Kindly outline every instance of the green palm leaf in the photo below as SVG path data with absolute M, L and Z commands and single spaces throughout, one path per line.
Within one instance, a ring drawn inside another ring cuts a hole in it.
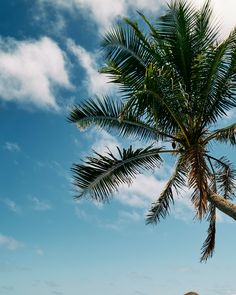
M 137 139 L 148 141 L 149 140 L 156 140 L 168 138 L 174 138 L 173 136 L 166 133 L 162 132 L 156 128 L 152 123 L 148 124 L 143 120 L 134 115 L 131 111 L 123 113 L 124 107 L 122 103 L 118 102 L 114 102 L 114 100 L 108 97 L 106 97 L 102 99 L 97 98 L 95 101 L 91 99 L 86 101 L 81 104 L 76 106 L 72 109 L 68 118 L 70 122 L 75 123 L 80 129 L 84 129 L 94 125 L 96 125 L 104 129 L 109 132 L 115 131 L 118 135 L 126 137 L 131 137 Z
M 153 148 L 152 146 L 142 149 L 133 150 L 131 145 L 128 149 L 121 150 L 117 147 L 119 157 L 117 157 L 110 152 L 105 155 L 101 155 L 95 152 L 95 157 L 88 157 L 84 163 L 80 164 L 75 164 L 72 169 L 75 187 L 80 189 L 80 192 L 77 198 L 84 196 L 89 196 L 93 199 L 100 201 L 104 201 L 108 200 L 112 193 L 116 191 L 121 184 L 130 184 L 135 176 L 145 170 L 152 169 L 160 166 L 162 161 L 160 156 L 161 148 Z
M 174 188 L 177 192 L 179 188 L 183 188 L 185 185 L 186 170 L 184 166 L 181 158 L 180 158 L 177 163 L 174 172 L 171 177 L 167 183 L 165 188 L 156 202 L 153 203 L 151 209 L 150 209 L 146 219 L 147 224 L 159 222 L 161 218 L 166 218 L 166 217 L 169 213 L 171 204 L 174 204 L 173 191 Z
M 233 165 L 229 160 L 224 157 L 222 157 L 216 162 L 218 170 L 216 172 L 216 178 L 219 190 L 219 192 L 223 195 L 225 199 L 232 199 L 234 191 L 236 188 L 236 171 Z
M 236 28 L 225 41 L 220 44 L 211 52 L 209 54 L 210 59 L 208 60 L 209 66 L 210 64 L 209 70 L 205 78 L 206 82 L 204 86 L 204 91 L 202 88 L 202 94 L 204 98 L 204 103 L 202 100 L 202 108 L 201 125 L 204 127 L 211 123 L 215 123 L 217 119 L 223 116 L 226 116 L 226 112 L 236 106 L 235 98 L 236 84 L 236 51 L 235 47 L 236 41 Z
M 230 143 L 232 145 L 236 145 L 236 123 L 233 124 L 224 128 L 219 129 L 214 132 L 213 133 L 211 137 L 210 135 L 210 139 L 212 139 L 212 138 L 218 141 L 225 143 Z

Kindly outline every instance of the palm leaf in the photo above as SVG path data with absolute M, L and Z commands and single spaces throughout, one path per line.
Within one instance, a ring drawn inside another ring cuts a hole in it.
M 69 121 L 76 124 L 80 129 L 84 129 L 94 125 L 96 125 L 109 132 L 115 131 L 119 135 L 125 137 L 130 137 L 135 139 L 148 141 L 149 140 L 162 140 L 166 138 L 170 138 L 174 139 L 174 137 L 157 129 L 152 123 L 148 124 L 130 111 L 123 113 L 124 108 L 123 104 L 119 102 L 114 102 L 114 100 L 108 97 L 102 99 L 98 98 L 95 100 L 91 99 L 84 102 L 80 105 L 74 106 L 70 113 L 69 117 Z
M 204 91 L 202 91 L 202 97 L 205 99 L 202 102 L 201 122 L 202 128 L 212 123 L 216 122 L 219 117 L 226 116 L 227 111 L 236 106 L 235 98 L 236 84 L 235 78 L 236 72 L 236 51 L 235 47 L 236 41 L 236 28 L 226 40 L 217 46 L 213 51 L 209 53 L 210 60 L 208 62 L 210 66 L 207 75 L 205 76 L 205 80 Z
M 225 143 L 229 143 L 232 145 L 236 145 L 236 123 L 232 124 L 232 125 L 219 129 L 212 133 L 213 134 L 209 136 L 209 139 L 214 139 L 221 142 Z M 207 138 L 206 140 L 208 140 Z
M 192 41 L 193 43 L 193 47 L 194 55 L 196 56 L 200 54 L 211 46 L 216 42 L 217 37 L 219 33 L 219 29 L 217 25 L 216 24 L 212 25 L 212 14 L 211 1 L 207 0 L 201 9 L 195 12 L 194 16 L 195 20 L 193 28 L 193 34 L 192 32 L 193 37 Z
M 104 201 L 108 200 L 112 193 L 116 191 L 121 184 L 130 184 L 135 176 L 145 170 L 149 169 L 153 169 L 160 166 L 161 162 L 160 153 L 165 151 L 160 148 L 153 148 L 152 146 L 142 149 L 133 150 L 131 145 L 128 149 L 121 150 L 117 147 L 119 157 L 117 157 L 110 152 L 105 155 L 101 155 L 95 152 L 95 157 L 88 157 L 86 161 L 81 164 L 74 164 L 72 169 L 75 187 L 80 190 L 77 198 L 88 196 L 98 201 Z
M 166 218 L 166 217 L 169 213 L 171 204 L 174 204 L 173 189 L 176 191 L 184 186 L 185 184 L 186 171 L 181 158 L 180 158 L 176 164 L 174 172 L 171 177 L 167 183 L 165 188 L 162 192 L 160 196 L 157 201 L 152 204 L 152 208 L 150 209 L 146 219 L 147 224 L 159 222 L 161 218 Z
M 213 256 L 215 245 L 216 226 L 216 208 L 215 206 L 211 204 L 210 206 L 208 220 L 209 221 L 208 234 L 206 240 L 205 240 L 201 250 L 202 250 L 201 255 L 202 253 L 200 260 L 201 262 L 205 261 L 206 262 L 208 258 Z
M 222 157 L 215 163 L 217 163 L 217 167 L 218 169 L 216 173 L 216 178 L 219 190 L 219 191 L 223 196 L 226 199 L 232 199 L 234 191 L 236 187 L 236 171 L 233 165 L 229 160 L 224 157 Z
M 107 74 L 111 77 L 111 82 L 121 84 L 123 91 L 127 90 L 131 87 L 139 88 L 142 84 L 146 66 L 149 62 L 151 56 L 147 50 L 146 43 L 144 44 L 140 38 L 140 34 L 137 33 L 132 26 L 127 23 L 121 23 L 115 27 L 110 30 L 105 36 L 102 42 L 102 46 L 105 58 L 108 62 L 101 70 L 101 72 Z M 142 35 L 144 40 L 146 36 Z
M 197 211 L 197 215 L 200 221 L 205 213 L 206 213 L 207 209 L 208 182 L 209 177 L 210 175 L 208 167 L 205 160 L 205 154 L 204 147 L 198 144 L 192 146 L 185 152 L 184 156 L 186 163 L 188 166 L 189 176 L 188 174 L 189 181 L 189 185 L 193 190 L 192 197 L 192 201 Z
M 192 61 L 193 53 L 191 46 L 192 40 L 192 30 L 194 23 L 194 15 L 195 11 L 192 6 L 186 1 L 175 1 L 170 4 L 168 12 L 157 22 L 156 29 L 158 33 L 159 38 L 164 39 L 168 47 L 169 51 L 168 58 L 175 66 L 176 70 L 180 75 L 183 79 L 184 84 L 188 90 L 190 88 L 190 78 L 189 74 L 191 71 L 191 65 Z M 168 53 L 167 49 L 165 53 Z

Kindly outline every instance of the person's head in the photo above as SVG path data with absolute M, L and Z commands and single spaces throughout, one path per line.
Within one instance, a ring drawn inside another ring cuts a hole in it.
M 194 292 L 189 292 L 187 293 L 183 294 L 185 295 L 200 295 L 198 293 Z

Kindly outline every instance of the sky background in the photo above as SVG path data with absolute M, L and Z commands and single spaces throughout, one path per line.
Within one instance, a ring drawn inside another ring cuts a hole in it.
M 216 249 L 214 257 L 205 264 L 199 262 L 201 246 L 206 236 L 207 224 L 196 222 L 188 199 L 189 191 L 184 193 L 184 198 L 179 197 L 170 217 L 156 226 L 145 226 L 145 213 L 153 200 L 158 197 L 172 168 L 172 161 L 167 159 L 165 166 L 155 173 L 138 177 L 131 188 L 123 187 L 109 204 L 103 205 L 86 201 L 74 202 L 70 166 L 90 153 L 91 148 L 101 152 L 120 144 L 120 139 L 96 129 L 81 132 L 66 121 L 71 105 L 98 94 L 113 93 L 114 89 L 104 76 L 97 73 L 97 69 L 103 64 L 99 45 L 102 34 L 121 16 L 130 16 L 137 18 L 135 11 L 140 10 L 150 17 L 157 16 L 163 11 L 163 1 L 151 0 L 33 0 L 1 0 L 0 5 L 0 209 L 0 295 L 93 295 L 181 295 L 193 289 L 203 295 L 236 295 L 235 277 L 236 267 L 235 258 L 236 226 L 230 219 L 218 213 Z M 235 17 L 236 5 L 235 0 L 225 0 L 223 5 L 221 0 L 212 0 L 215 14 L 222 25 L 222 37 L 226 36 L 231 28 L 236 24 Z M 236 163 L 235 150 L 214 146 L 214 153 L 220 155 L 225 154 Z M 228 124 L 235 121 L 236 115 L 233 111 L 222 123 Z M 203 1 L 191 1 L 198 5 Z M 129 141 L 125 145 L 136 144 Z

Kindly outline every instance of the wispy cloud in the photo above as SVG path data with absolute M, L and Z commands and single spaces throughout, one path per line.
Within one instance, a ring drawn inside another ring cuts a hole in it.
M 9 151 L 12 152 L 17 152 L 21 151 L 21 149 L 19 145 L 17 144 L 19 143 L 11 142 L 5 142 L 3 146 L 4 149 Z
M 1 199 L 1 202 L 5 204 L 8 208 L 8 209 L 12 211 L 12 212 L 19 213 L 21 212 L 21 208 L 12 200 L 7 198 L 5 199 Z
M 74 15 L 82 14 L 87 19 L 94 22 L 99 28 L 100 32 L 104 32 L 108 28 L 121 16 L 129 16 L 131 12 L 139 10 L 143 11 L 145 14 L 154 13 L 158 13 L 171 0 L 162 0 L 158 1 L 154 0 L 112 0 L 114 1 L 106 0 L 53 0 L 49 1 L 45 0 L 38 0 L 42 11 L 46 11 L 47 5 L 51 5 L 55 9 L 57 14 L 61 11 L 67 11 Z M 236 25 L 235 16 L 236 4 L 235 0 L 228 0 L 222 5 L 222 0 L 215 0 L 210 2 L 214 10 L 214 14 L 221 24 L 223 36 L 227 35 L 232 28 Z M 189 0 L 196 6 L 201 6 L 204 4 L 205 0 Z
M 79 65 L 84 69 L 85 73 L 84 85 L 89 95 L 103 95 L 111 91 L 114 87 L 113 85 L 108 83 L 109 79 L 103 74 L 99 73 L 98 70 L 99 67 L 97 61 L 99 57 L 98 53 L 93 53 L 89 52 L 84 48 L 79 45 L 75 44 L 74 40 L 69 39 L 67 43 L 68 49 L 75 55 L 78 60 Z
M 141 220 L 143 216 L 139 213 L 135 211 L 134 210 L 130 212 L 131 211 L 127 211 L 121 210 L 119 213 L 120 220 L 123 221 L 139 221 Z
M 43 255 L 44 257 L 44 252 L 42 248 L 36 248 L 35 252 L 37 255 L 42 257 Z
M 58 111 L 59 108 L 54 95 L 55 86 L 67 88 L 71 88 L 64 55 L 65 55 L 56 43 L 51 39 L 47 37 L 44 37 L 39 40 L 28 40 L 21 41 L 10 38 L 0 38 L 0 98 L 6 101 L 15 101 L 22 104 L 33 105 L 39 108 L 50 108 Z
M 23 247 L 23 243 L 19 241 L 18 241 L 13 238 L 9 236 L 6 236 L 0 233 L 0 246 L 7 248 L 9 250 L 13 251 L 18 249 L 22 247 Z
M 210 2 L 213 8 L 214 16 L 215 17 L 217 22 L 220 24 L 222 37 L 224 37 L 229 34 L 230 31 L 236 26 L 235 13 L 234 13 L 236 9 L 236 1 L 234 0 L 227 0 L 222 6 L 222 1 L 220 0 L 215 0 Z M 202 6 L 205 2 L 205 0 L 191 0 L 191 1 L 194 5 L 202 7 Z
M 47 201 L 39 199 L 36 197 L 31 197 L 30 200 L 32 204 L 34 210 L 39 211 L 44 211 L 51 210 L 52 208 L 51 206 Z
M 47 280 L 47 281 L 44 282 L 47 286 L 53 288 L 58 287 L 58 284 L 56 282 Z
M 88 219 L 88 215 L 87 214 L 83 209 L 78 206 L 76 206 L 75 209 L 75 213 L 78 218 L 81 219 L 87 220 Z
M 125 16 L 129 15 L 130 11 L 143 10 L 147 12 L 157 12 L 165 1 L 147 0 L 146 1 L 140 0 L 115 0 L 111 1 L 107 0 L 69 0 L 65 1 L 61 0 L 51 0 L 50 4 L 62 11 L 65 10 L 69 11 L 72 15 L 79 12 L 97 24 L 98 27 L 101 32 L 105 30 L 120 16 Z M 49 2 L 45 0 L 38 0 L 38 2 L 42 7 L 46 4 Z

